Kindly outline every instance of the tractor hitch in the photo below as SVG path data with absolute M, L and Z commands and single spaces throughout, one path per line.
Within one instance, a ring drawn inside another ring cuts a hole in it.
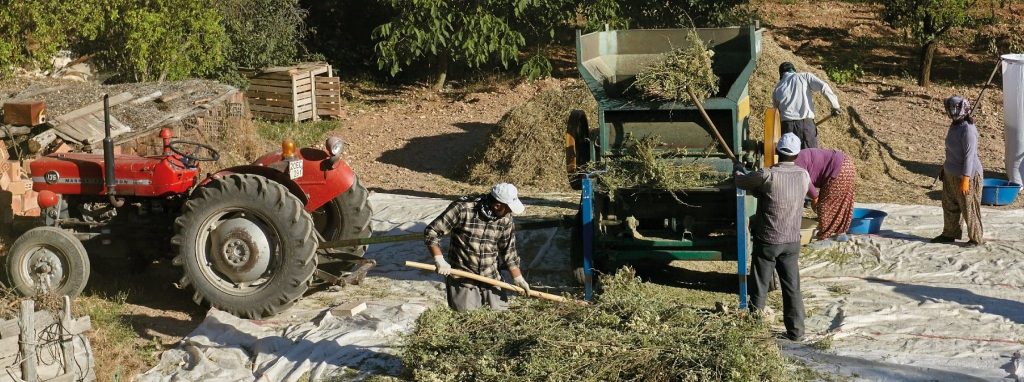
M 370 269 L 376 266 L 376 261 L 371 259 L 345 259 L 348 261 L 357 264 L 354 270 L 343 275 L 334 275 L 321 269 L 317 269 L 313 275 L 331 285 L 339 286 L 352 285 L 359 285 Z

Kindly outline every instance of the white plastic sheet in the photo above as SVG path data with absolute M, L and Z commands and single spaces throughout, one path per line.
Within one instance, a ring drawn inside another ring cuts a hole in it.
M 1022 172 L 1024 172 L 1024 54 L 1008 54 L 1002 56 L 1002 72 L 1004 96 L 1004 110 L 1006 127 L 1004 131 L 1005 143 L 1005 162 L 1008 179 L 1011 183 L 1022 184 Z

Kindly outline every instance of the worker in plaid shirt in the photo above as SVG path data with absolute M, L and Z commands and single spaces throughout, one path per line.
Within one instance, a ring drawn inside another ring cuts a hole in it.
M 526 209 L 517 196 L 517 190 L 511 183 L 496 184 L 490 193 L 474 197 L 465 197 L 450 204 L 446 210 L 425 228 L 425 242 L 437 266 L 437 273 L 446 276 L 446 290 L 449 307 L 458 311 L 472 310 L 485 306 L 498 310 L 507 309 L 507 297 L 502 290 L 486 284 L 466 279 L 449 277 L 452 268 L 499 280 L 499 263 L 507 268 L 517 286 L 529 291 L 529 286 L 520 270 L 520 259 L 516 251 L 514 225 L 511 214 L 520 214 Z M 449 257 L 451 264 L 445 260 L 440 247 L 441 237 L 451 234 Z

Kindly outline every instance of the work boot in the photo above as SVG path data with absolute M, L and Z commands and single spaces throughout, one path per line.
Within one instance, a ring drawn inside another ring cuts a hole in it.
M 932 243 L 951 243 L 955 242 L 955 239 L 947 236 L 939 235 L 929 241 Z

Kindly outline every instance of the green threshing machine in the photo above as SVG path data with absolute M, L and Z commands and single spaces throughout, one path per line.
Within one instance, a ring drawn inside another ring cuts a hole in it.
M 698 28 L 695 32 L 714 50 L 713 71 L 720 79 L 720 91 L 703 102 L 703 110 L 689 103 L 644 100 L 629 95 L 636 73 L 662 58 L 664 54 L 687 43 L 688 29 L 627 30 L 607 30 L 576 36 L 578 70 L 598 103 L 596 128 L 590 129 L 583 111 L 574 111 L 569 117 L 567 142 L 578 166 L 587 162 L 610 160 L 619 155 L 628 134 L 639 136 L 653 135 L 662 138 L 662 147 L 678 153 L 674 161 L 683 166 L 704 163 L 728 175 L 734 166 L 729 151 L 751 168 L 761 166 L 761 145 L 749 139 L 748 123 L 750 108 L 747 84 L 754 70 L 760 46 L 760 32 L 754 27 Z M 580 180 L 582 194 L 578 227 L 574 228 L 573 260 L 577 275 L 587 286 L 588 298 L 591 291 L 592 267 L 611 269 L 623 264 L 638 261 L 707 260 L 729 260 L 738 262 L 739 306 L 746 308 L 746 264 L 749 251 L 748 221 L 756 206 L 756 200 L 734 185 L 731 179 L 712 186 L 672 192 L 667 190 L 635 189 L 604 190 L 584 174 Z M 714 135 L 716 128 L 729 150 L 724 149 Z

